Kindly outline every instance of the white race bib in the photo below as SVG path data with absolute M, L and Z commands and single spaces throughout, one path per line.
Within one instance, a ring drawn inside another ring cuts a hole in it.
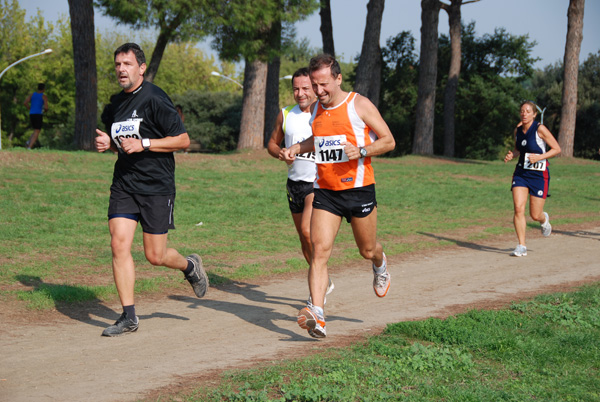
M 315 152 L 308 152 L 310 153 L 298 154 L 296 156 L 297 159 L 305 160 L 313 162 L 315 161 Z
M 345 153 L 344 150 L 346 139 L 346 135 L 335 135 L 337 136 L 317 137 L 314 138 L 315 146 L 315 159 L 316 163 L 336 163 L 347 162 L 349 161 L 348 157 Z
M 111 136 L 117 146 L 119 150 L 122 150 L 121 145 L 121 138 L 133 138 L 142 139 L 141 135 L 139 134 L 140 122 L 139 120 L 136 121 L 126 121 L 113 123 L 111 127 Z
M 524 169 L 530 170 L 541 171 L 545 171 L 546 169 L 546 164 L 547 160 L 545 159 L 540 160 L 532 164 L 529 160 L 530 155 L 536 155 L 529 153 L 525 153 L 524 162 Z

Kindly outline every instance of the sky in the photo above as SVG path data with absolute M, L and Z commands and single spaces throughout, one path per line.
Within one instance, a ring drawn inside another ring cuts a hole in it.
M 566 37 L 568 0 L 480 0 L 479 2 L 463 5 L 461 10 L 463 23 L 475 22 L 475 30 L 478 37 L 486 33 L 493 34 L 495 28 L 504 27 L 510 33 L 516 35 L 528 34 L 530 39 L 537 42 L 532 54 L 540 59 L 533 67 L 540 68 L 563 60 Z M 335 51 L 339 60 L 351 61 L 361 50 L 365 26 L 368 0 L 331 0 L 332 19 Z M 381 33 L 381 47 L 385 46 L 386 40 L 403 31 L 411 31 L 417 42 L 415 49 L 419 49 L 421 9 L 419 0 L 387 0 L 384 9 Z M 600 49 L 600 26 L 597 22 L 600 18 L 600 0 L 587 0 L 585 4 L 582 48 L 580 55 L 580 62 L 584 61 L 590 53 L 597 53 Z M 20 7 L 27 11 L 26 20 L 35 15 L 38 7 L 47 20 L 54 21 L 61 15 L 68 16 L 68 0 L 19 0 Z M 298 38 L 308 38 L 311 47 L 322 47 L 319 12 L 315 12 L 311 17 L 296 24 Z M 116 30 L 120 32 L 128 32 L 125 26 L 116 26 L 116 21 L 95 11 L 95 28 L 101 32 Z M 440 13 L 439 33 L 448 35 L 448 17 L 443 9 Z M 208 40 L 200 45 L 205 52 L 212 53 Z M 448 4 L 451 0 L 442 0 Z

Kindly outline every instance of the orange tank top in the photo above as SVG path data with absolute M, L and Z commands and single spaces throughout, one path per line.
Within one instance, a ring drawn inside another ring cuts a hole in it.
M 315 146 L 315 161 L 317 165 L 317 174 L 314 187 L 338 191 L 367 186 L 375 183 L 373 170 L 370 157 L 350 161 L 344 151 L 344 143 L 350 143 L 359 147 L 363 147 L 374 142 L 377 138 L 375 134 L 357 114 L 354 103 L 357 93 L 351 91 L 341 104 L 331 108 L 325 108 L 318 101 L 313 113 L 311 123 Z

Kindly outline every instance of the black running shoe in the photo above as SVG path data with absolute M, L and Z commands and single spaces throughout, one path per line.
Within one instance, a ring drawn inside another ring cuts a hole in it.
M 206 293 L 209 286 L 209 280 L 207 275 L 203 268 L 202 261 L 200 256 L 196 254 L 193 254 L 187 257 L 187 259 L 192 262 L 194 267 L 192 271 L 189 275 L 185 275 L 185 277 L 192 287 L 195 293 L 198 298 L 202 298 Z
M 135 321 L 131 319 L 127 318 L 126 314 L 124 311 L 115 324 L 108 327 L 102 332 L 102 336 L 106 336 L 111 337 L 119 336 L 123 334 L 134 332 L 138 330 L 139 320 L 137 316 L 135 317 Z

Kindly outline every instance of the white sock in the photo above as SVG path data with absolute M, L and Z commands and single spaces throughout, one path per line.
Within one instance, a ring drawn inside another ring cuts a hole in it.
M 319 315 L 322 317 L 324 316 L 324 312 L 323 308 L 317 306 L 313 306 L 314 311 Z
M 382 274 L 386 272 L 387 268 L 385 254 L 383 254 L 383 261 L 381 266 L 380 267 L 376 267 L 373 263 L 373 271 L 378 274 Z

